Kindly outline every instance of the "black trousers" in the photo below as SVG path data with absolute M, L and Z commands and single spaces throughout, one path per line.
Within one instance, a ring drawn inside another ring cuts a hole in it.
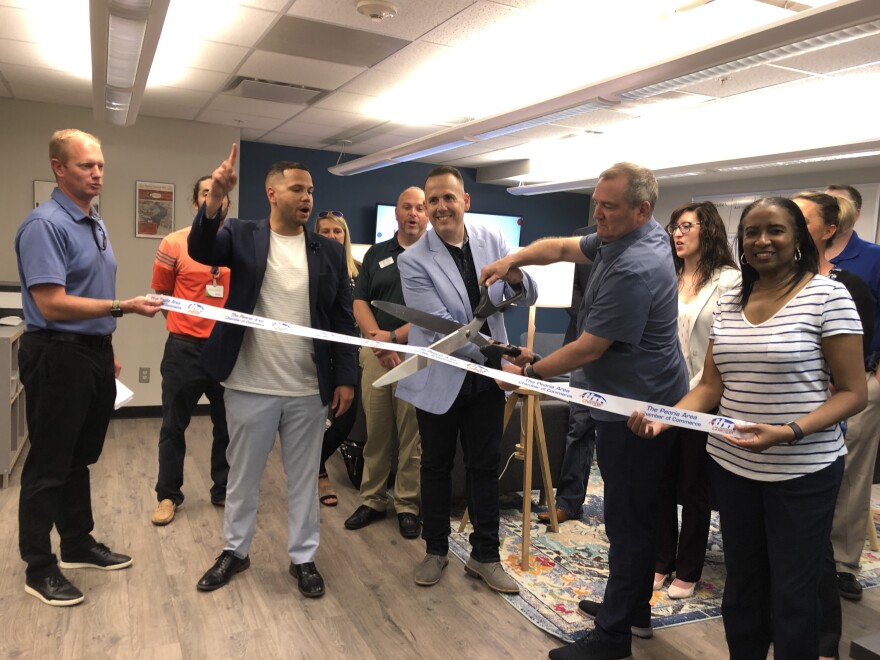
M 116 394 L 112 345 L 108 343 L 100 348 L 58 341 L 37 333 L 27 333 L 22 337 L 19 355 L 19 368 L 27 399 L 27 422 L 31 446 L 22 471 L 19 511 L 19 547 L 29 577 L 41 578 L 56 570 L 57 560 L 51 549 L 50 532 L 54 525 L 59 533 L 61 556 L 94 546 L 89 466 L 97 461 L 102 450 Z
M 831 465 L 817 472 L 785 481 L 763 482 L 737 476 L 712 461 L 712 480 L 720 514 L 727 575 L 722 604 L 722 613 L 730 657 L 734 660 L 749 660 L 766 657 L 772 641 L 776 660 L 798 660 L 817 657 L 819 648 L 819 586 L 823 563 L 827 559 L 832 519 L 845 459 L 841 456 Z
M 323 436 L 319 475 L 327 474 L 325 463 L 349 436 L 355 424 L 360 406 L 361 370 L 359 369 L 358 376 L 353 399 L 347 411 L 341 415 L 329 418 L 330 424 Z M 331 407 L 329 414 L 334 415 Z
M 225 454 L 229 443 L 224 400 L 224 388 L 207 373 L 201 363 L 202 345 L 168 335 L 160 368 L 162 376 L 162 400 L 163 420 L 159 437 L 159 470 L 156 486 L 157 500 L 170 499 L 179 505 L 185 499 L 182 491 L 186 448 L 185 432 L 191 421 L 192 413 L 202 395 L 207 395 L 213 428 L 213 437 L 211 455 L 211 498 L 216 501 L 225 499 L 229 466 Z
M 670 574 L 674 572 L 677 578 L 686 582 L 696 583 L 700 580 L 705 559 L 710 521 L 709 457 L 706 451 L 707 433 L 689 429 L 679 429 L 677 436 L 672 440 L 672 448 L 660 486 L 659 499 L 657 552 L 655 569 L 657 573 Z M 682 505 L 681 528 L 679 532 L 677 508 L 679 501 Z
M 631 639 L 630 625 L 644 625 L 649 619 L 656 545 L 657 508 L 659 484 L 677 429 L 671 429 L 651 440 L 638 437 L 627 428 L 625 421 L 596 421 L 597 453 L 598 465 L 604 481 L 604 505 L 605 527 L 609 542 L 609 576 L 603 601 L 596 620 L 598 633 L 605 638 Z
M 466 475 L 466 496 L 469 513 L 474 529 L 469 538 L 472 547 L 471 556 L 478 562 L 499 562 L 499 503 L 498 476 L 505 398 L 503 392 L 492 383 L 488 388 L 477 391 L 464 388 L 446 413 L 437 415 L 417 409 L 416 413 L 422 444 L 422 453 L 420 473 L 423 526 L 422 538 L 426 541 L 426 553 L 444 556 L 448 553 L 448 537 L 450 533 L 451 477 L 458 438 L 461 442 Z

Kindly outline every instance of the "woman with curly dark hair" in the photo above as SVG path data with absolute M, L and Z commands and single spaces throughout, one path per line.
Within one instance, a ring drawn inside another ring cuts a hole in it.
M 673 258 L 678 279 L 679 321 L 679 338 L 692 389 L 701 378 L 716 302 L 721 295 L 740 284 L 740 275 L 730 251 L 724 224 L 714 203 L 708 201 L 689 203 L 676 208 L 667 227 L 673 247 Z M 675 577 L 666 593 L 673 599 L 690 598 L 701 576 L 707 545 L 710 517 L 708 464 L 706 450 L 707 434 L 683 428 L 675 442 L 661 485 L 658 508 L 658 532 L 654 590 L 661 589 L 670 575 L 675 572 Z M 679 532 L 677 505 L 679 499 L 682 505 L 681 528 Z

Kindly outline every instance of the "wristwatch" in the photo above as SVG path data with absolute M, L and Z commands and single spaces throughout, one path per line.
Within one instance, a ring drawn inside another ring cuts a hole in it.
M 389 334 L 391 343 L 398 343 L 397 340 L 396 330 L 391 330 Z
M 111 316 L 115 318 L 123 317 L 123 311 L 120 306 L 120 301 L 117 299 L 112 301 L 110 312 Z

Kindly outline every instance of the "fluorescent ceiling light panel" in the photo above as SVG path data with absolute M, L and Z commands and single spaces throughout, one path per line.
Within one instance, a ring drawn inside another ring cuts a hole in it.
M 111 13 L 109 17 L 107 59 L 107 73 L 106 80 L 107 84 L 115 87 L 130 88 L 134 86 L 139 61 L 146 31 L 146 19 L 136 20 L 120 17 Z
M 596 110 L 615 106 L 615 102 L 597 99 L 592 101 L 567 109 L 545 115 L 539 117 L 481 133 L 474 136 L 477 140 L 488 140 L 543 125 L 582 115 Z
M 719 172 L 735 172 L 780 167 L 795 165 L 853 159 L 876 156 L 880 155 L 880 150 L 874 150 L 874 151 L 834 154 L 829 155 L 785 160 L 736 166 L 714 168 Z
M 463 139 L 429 148 L 392 158 L 394 162 L 406 162 L 419 159 L 424 158 L 458 148 L 471 145 L 476 143 L 472 140 Z

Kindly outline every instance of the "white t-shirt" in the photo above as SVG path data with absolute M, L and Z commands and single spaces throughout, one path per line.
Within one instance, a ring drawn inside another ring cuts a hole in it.
M 319 389 L 313 339 L 268 331 L 247 328 L 235 366 L 223 385 L 231 389 L 278 396 L 307 396 L 319 394 Z M 309 302 L 309 281 L 304 232 L 296 236 L 285 236 L 271 231 L 267 267 L 253 314 L 302 326 L 311 326 Z
M 840 334 L 862 334 L 862 326 L 850 294 L 842 284 L 817 275 L 771 318 L 758 325 L 750 323 L 735 303 L 740 294 L 739 288 L 728 292 L 719 299 L 710 338 L 714 339 L 713 356 L 724 386 L 718 414 L 757 423 L 784 424 L 793 421 L 815 409 L 829 398 L 828 386 L 830 373 L 822 352 L 821 339 Z M 737 475 L 760 481 L 780 481 L 819 471 L 847 453 L 840 427 L 836 424 L 794 443 L 778 445 L 759 453 L 740 448 L 711 433 L 706 450 L 722 467 Z

